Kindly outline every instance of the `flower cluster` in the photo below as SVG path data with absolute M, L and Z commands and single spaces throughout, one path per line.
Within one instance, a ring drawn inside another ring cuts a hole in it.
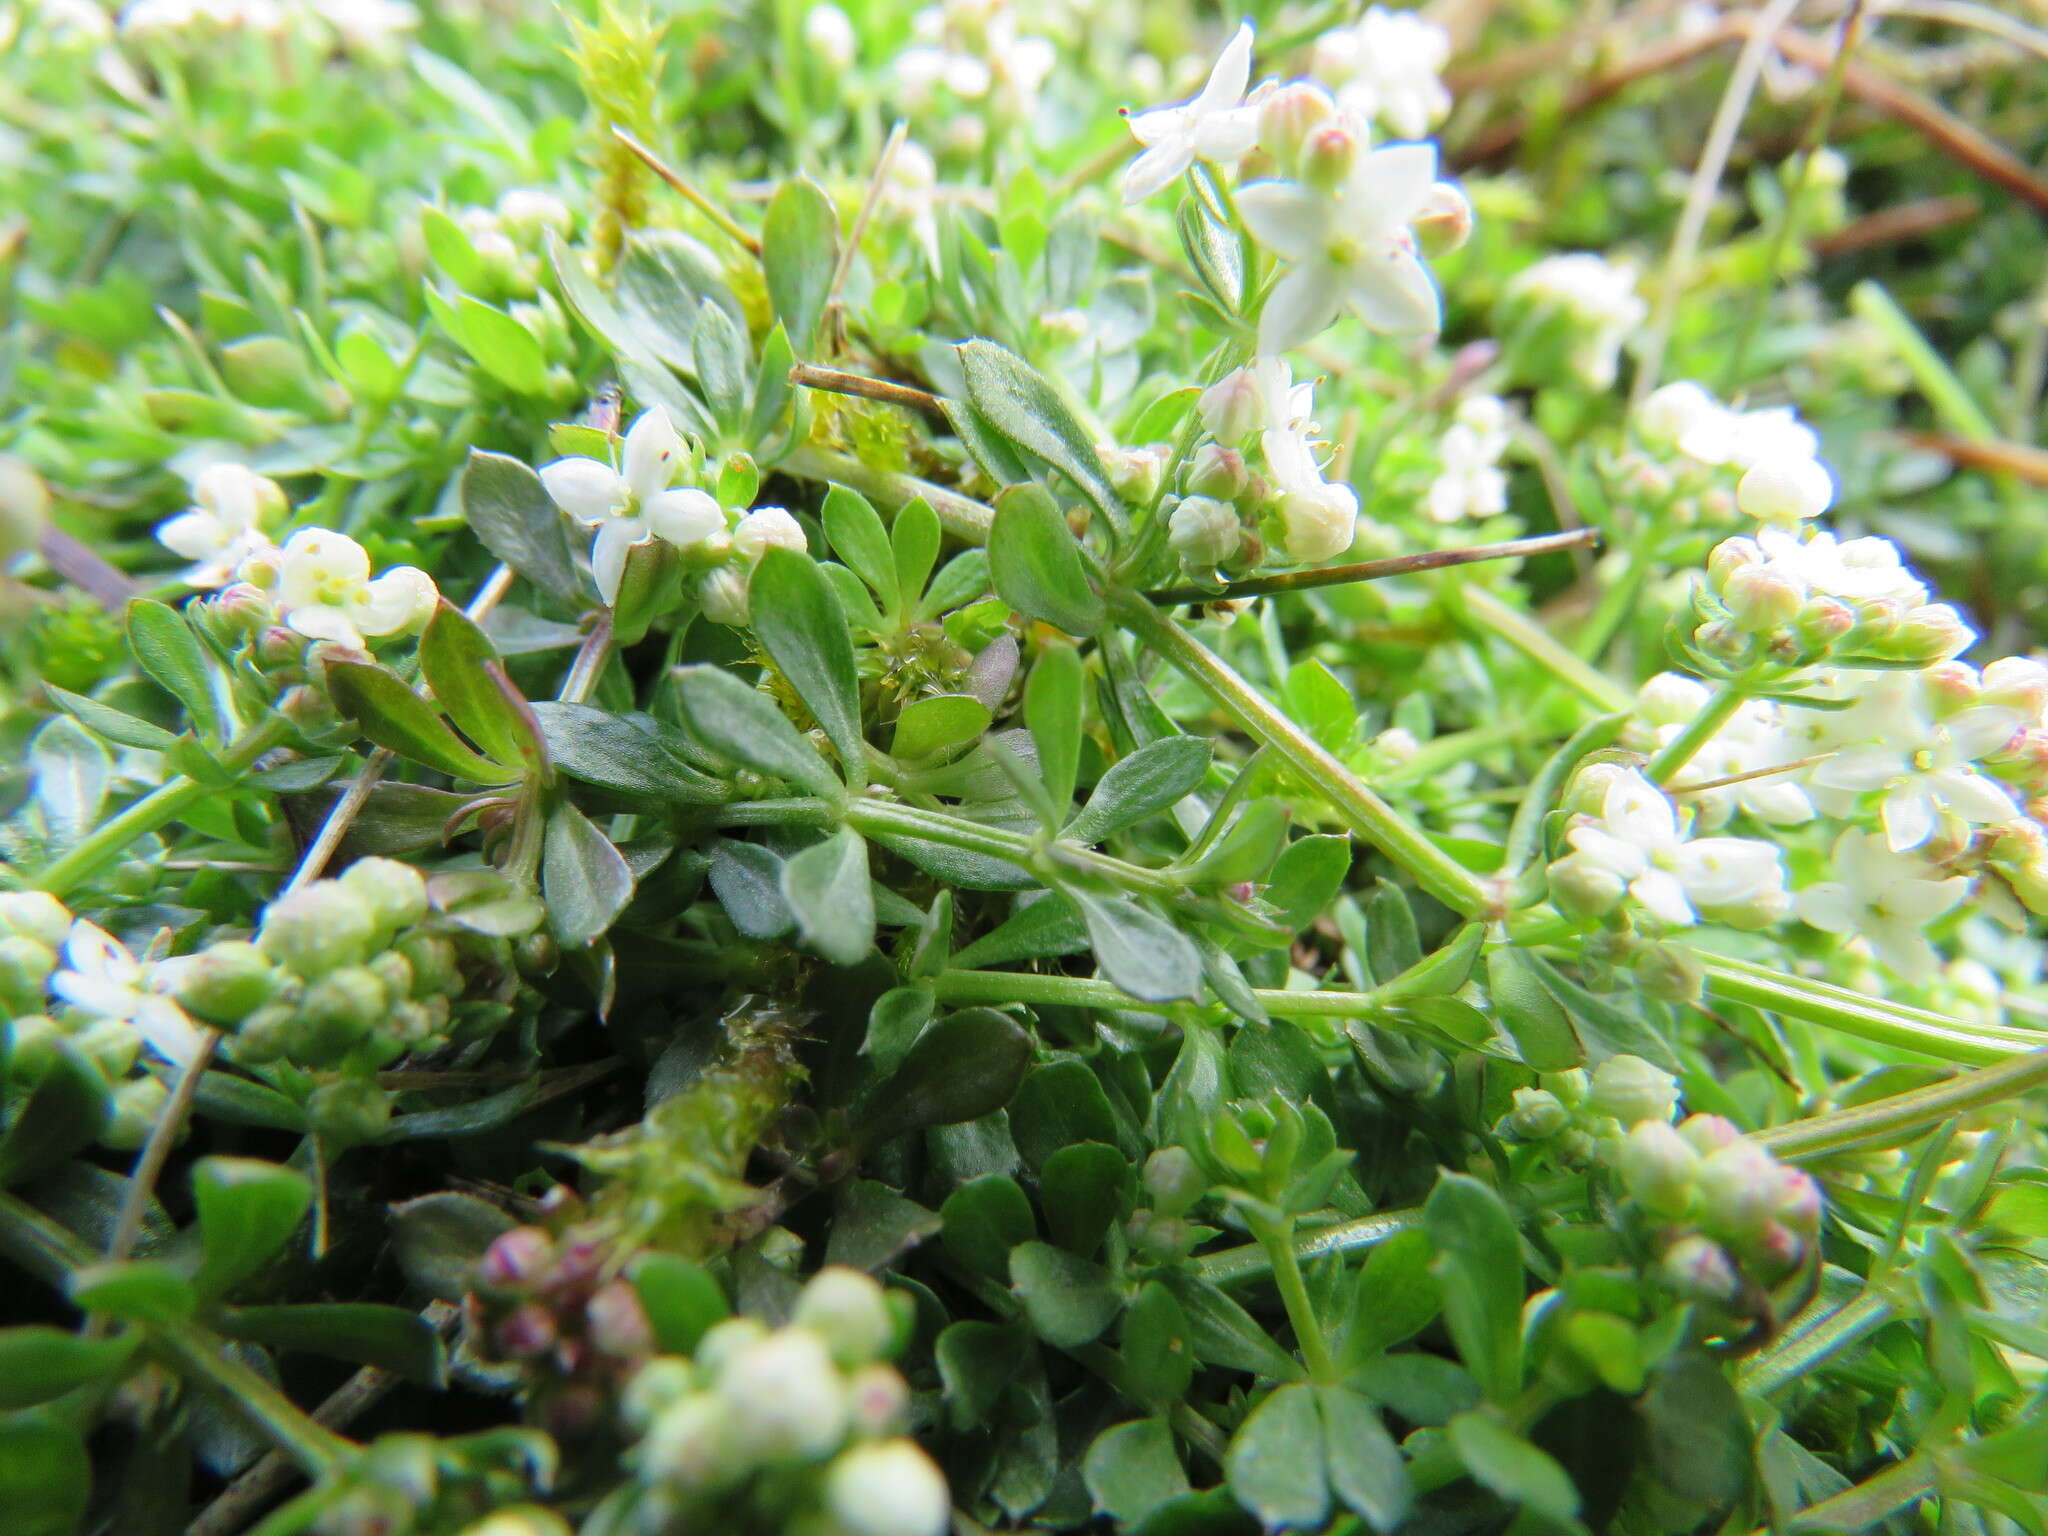
M 693 1524 L 693 1508 L 732 1509 L 749 1489 L 795 1517 L 789 1526 L 837 1536 L 939 1536 L 951 1526 L 951 1503 L 945 1479 L 927 1455 L 903 1433 L 909 1406 L 908 1388 L 887 1360 L 899 1343 L 898 1315 L 878 1283 L 861 1271 L 830 1265 L 805 1284 L 789 1324 L 774 1329 L 749 1316 L 713 1324 L 688 1359 L 668 1355 L 647 1362 L 628 1386 L 624 1411 L 641 1438 L 633 1457 L 643 1487 L 649 1526 Z
M 1497 514 L 1507 509 L 1507 479 L 1499 464 L 1512 439 L 1508 409 L 1496 395 L 1480 394 L 1467 397 L 1456 408 L 1453 422 L 1437 442 L 1441 471 L 1430 484 L 1424 508 L 1432 521 L 1445 524 Z
M 1017 16 L 1007 0 L 944 0 L 914 16 L 912 27 L 916 43 L 897 57 L 895 71 L 904 107 L 922 116 L 943 93 L 962 103 L 986 103 L 998 115 L 1012 122 L 1029 121 L 1035 113 L 1040 91 L 1055 65 L 1055 50 L 1049 39 L 1020 33 Z M 980 150 L 986 127 L 980 118 L 959 113 L 949 123 L 948 147 L 964 154 Z
M 1635 291 L 1637 272 L 1633 263 L 1588 252 L 1575 252 L 1545 257 L 1515 275 L 1508 284 L 1504 296 L 1512 307 L 1522 307 L 1537 323 L 1554 322 L 1563 326 L 1568 338 L 1568 361 L 1579 379 L 1590 388 L 1604 390 L 1614 385 L 1623 344 L 1648 315 L 1648 305 Z
M 558 458 L 540 470 L 541 480 L 556 504 L 576 522 L 594 531 L 590 564 L 600 593 L 607 605 L 616 602 L 630 551 L 658 539 L 684 553 L 701 572 L 696 593 L 707 618 L 721 624 L 743 624 L 747 616 L 745 571 L 774 546 L 803 552 L 808 546 L 802 526 L 783 507 L 725 510 L 710 493 L 695 487 L 672 487 L 676 475 L 691 459 L 665 411 L 657 405 L 644 412 L 623 436 L 619 467 L 586 456 Z

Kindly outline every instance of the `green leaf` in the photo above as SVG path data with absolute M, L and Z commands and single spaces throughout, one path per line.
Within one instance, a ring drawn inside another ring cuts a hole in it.
M 530 774 L 544 771 L 546 761 L 537 726 L 506 678 L 495 648 L 483 631 L 444 598 L 425 627 L 418 650 L 421 673 L 446 715 L 491 759 L 508 765 L 521 764 Z
M 105 1073 L 68 1039 L 52 1041 L 53 1058 L 25 1100 L 16 1104 L 0 1140 L 0 1189 L 20 1183 L 61 1164 L 95 1140 L 111 1118 L 112 1104 Z
M 1434 1248 L 1427 1233 L 1419 1227 L 1406 1227 L 1375 1246 L 1352 1282 L 1350 1311 L 1343 1341 L 1343 1361 L 1353 1367 L 1415 1335 L 1441 1311 L 1440 1289 L 1430 1267 Z
M 949 1418 L 958 1430 L 976 1431 L 984 1428 L 993 1409 L 1032 1348 L 1029 1334 L 1019 1325 L 970 1320 L 950 1324 L 939 1335 L 932 1350 Z
M 691 732 L 717 755 L 786 782 L 821 798 L 836 801 L 843 797 L 843 788 L 832 770 L 769 698 L 718 666 L 698 665 L 677 669 L 675 680 L 677 703 Z
M 1473 1478 L 1507 1502 L 1526 1507 L 1554 1522 L 1569 1523 L 1576 1519 L 1579 1507 L 1578 1493 L 1565 1469 L 1544 1451 L 1509 1430 L 1484 1411 L 1472 1411 L 1455 1416 L 1446 1427 L 1450 1445 Z
M 490 761 L 465 747 L 434 710 L 391 670 L 374 663 L 331 659 L 326 667 L 329 694 L 338 710 L 355 721 L 367 739 L 414 762 L 428 766 L 459 780 L 489 785 L 507 783 L 519 777 L 518 769 Z
M 896 1072 L 876 1090 L 854 1123 L 864 1145 L 875 1145 L 913 1130 L 980 1119 L 1003 1107 L 1015 1093 L 1029 1067 L 1033 1049 L 1032 1037 L 1016 1020 L 991 1008 L 973 1008 L 957 1011 L 924 1030 Z
M 1194 942 L 1172 924 L 1125 896 L 1102 896 L 1076 887 L 1067 892 L 1081 910 L 1102 975 L 1138 1001 L 1198 1000 L 1204 971 L 1200 952 Z
M 1123 1315 L 1120 1332 L 1120 1351 L 1130 1383 L 1146 1406 L 1158 1412 L 1167 1411 L 1187 1393 L 1196 1365 L 1191 1326 L 1184 1310 L 1168 1287 L 1156 1279 L 1147 1281 Z
M 796 919 L 782 893 L 783 860 L 773 851 L 758 844 L 719 838 L 711 844 L 709 878 L 712 890 L 735 927 L 747 938 L 763 940 L 777 938 L 793 927 Z
M 175 734 L 153 723 L 96 700 L 87 698 L 46 682 L 43 687 L 53 701 L 81 724 L 98 736 L 117 744 L 146 750 L 163 751 L 178 740 Z
M 728 434 L 740 431 L 746 418 L 750 394 L 750 356 L 744 331 L 723 308 L 708 298 L 700 304 L 691 335 L 692 358 L 701 391 L 714 419 Z
M 716 1279 L 703 1266 L 674 1254 L 649 1249 L 634 1260 L 628 1274 L 646 1313 L 661 1353 L 686 1356 L 694 1352 L 701 1338 L 712 1325 L 730 1315 L 730 1306 Z
M 1107 619 L 1104 603 L 1089 581 L 1074 534 L 1049 494 L 1041 487 L 1029 485 L 1009 488 L 997 498 L 986 551 L 997 596 L 1017 612 L 1077 636 L 1093 635 Z
M 845 486 L 830 485 L 820 512 L 820 519 L 832 551 L 879 595 L 884 609 L 893 612 L 901 603 L 894 556 L 888 530 L 867 500 Z
M 304 1351 L 386 1370 L 437 1389 L 446 1384 L 446 1351 L 438 1331 L 421 1316 L 405 1308 L 363 1303 L 315 1303 L 230 1309 L 221 1316 L 218 1327 L 226 1336 L 286 1351 Z
M 1444 1316 L 1461 1358 L 1493 1402 L 1509 1404 L 1520 1389 L 1522 1374 L 1521 1312 L 1524 1298 L 1524 1267 L 1514 1220 L 1499 1197 L 1490 1187 L 1467 1175 L 1444 1172 L 1425 1204 L 1425 1226 L 1438 1254 L 1433 1268 L 1441 1288 Z
M 1052 1240 L 1062 1248 L 1084 1257 L 1093 1255 L 1102 1242 L 1111 1223 L 1123 1210 L 1131 1177 L 1131 1165 L 1118 1148 L 1098 1142 L 1084 1142 L 1061 1148 L 1046 1160 L 1040 1172 L 1040 1199 Z
M 1012 1133 L 1021 1156 L 1033 1171 L 1042 1169 L 1056 1152 L 1065 1147 L 1090 1141 L 1112 1144 L 1118 1142 L 1116 1117 L 1101 1083 L 1085 1061 L 1069 1056 L 1038 1066 L 1022 1083 L 1010 1108 Z
M 610 928 L 632 897 L 634 882 L 630 868 L 609 839 L 581 812 L 564 800 L 547 816 L 540 875 L 551 927 L 564 947 L 579 948 L 595 940 Z
M 1275 921 L 1289 932 L 1298 932 L 1320 916 L 1344 884 L 1352 859 L 1351 839 L 1336 833 L 1295 838 L 1282 852 L 1269 873 L 1264 899 L 1274 908 Z
M 159 601 L 137 598 L 127 606 L 125 625 L 127 642 L 141 669 L 176 698 L 184 707 L 197 729 L 218 738 L 225 728 L 213 693 L 217 671 L 180 613 Z
M 956 750 L 980 738 L 993 720 L 987 705 L 968 694 L 943 694 L 916 699 L 904 707 L 898 717 L 891 744 L 891 755 L 908 763 Z
M 963 970 L 995 967 L 1019 960 L 1050 958 L 1080 952 L 1088 947 L 1088 931 L 1077 907 L 1061 892 L 1049 892 L 1017 908 L 1013 916 L 951 956 L 950 967 Z
M 1650 1461 L 1660 1482 L 1680 1496 L 1718 1507 L 1730 1504 L 1747 1494 L 1753 1477 L 1753 1433 L 1740 1396 L 1721 1363 L 1695 1349 L 1671 1356 L 1655 1371 L 1637 1409 L 1649 1433 Z M 2039 1449 L 2026 1460 L 2034 1470 L 2041 1466 Z
M 875 918 L 866 841 L 850 828 L 841 828 L 828 838 L 788 858 L 781 871 L 781 894 L 795 918 L 804 943 L 837 965 L 857 965 L 874 945 Z
M 1564 1008 L 1544 986 L 1527 952 L 1509 943 L 1493 950 L 1487 957 L 1487 987 L 1496 1018 L 1514 1040 L 1524 1063 L 1538 1072 L 1564 1071 L 1584 1064 L 1584 1053 Z
M 132 1332 L 95 1340 L 71 1331 L 45 1325 L 0 1328 L 0 1412 L 29 1407 L 114 1374 L 132 1357 L 140 1336 Z
M 1035 1229 L 1030 1203 L 1018 1184 L 1005 1174 L 987 1174 L 962 1184 L 949 1195 L 941 1209 L 943 1225 L 941 1239 L 949 1255 L 983 1275 L 1005 1278 L 1010 1250 L 1034 1237 Z
M 1338 1499 L 1380 1533 L 1390 1532 L 1403 1521 L 1414 1497 L 1403 1456 L 1369 1400 L 1343 1386 L 1320 1386 L 1315 1389 L 1322 1419 L 1326 1474 Z
M 571 551 L 567 521 L 532 468 L 511 456 L 472 449 L 460 479 L 459 494 L 463 517 L 488 551 L 538 588 L 566 604 L 577 605 L 584 595 Z
M 907 610 L 916 606 L 935 567 L 942 540 L 942 528 L 935 512 L 920 496 L 901 507 L 895 515 L 891 536 L 893 566 L 902 607 Z
M 0 1507 L 14 1536 L 74 1536 L 85 1516 L 91 1494 L 92 1466 L 79 1431 L 57 1411 L 30 1411 L 0 1417 Z
M 1185 1272 L 1170 1270 L 1161 1274 L 1161 1280 L 1173 1293 L 1187 1317 L 1189 1337 L 1195 1358 L 1202 1363 L 1283 1381 L 1295 1380 L 1303 1374 L 1299 1362 L 1275 1343 L 1269 1331 L 1222 1290 Z
M 839 255 L 840 242 L 836 211 L 824 190 L 806 176 L 785 181 L 770 200 L 761 231 L 762 259 L 771 303 L 799 354 L 810 354 Z
M 724 803 L 733 793 L 729 786 L 703 772 L 689 760 L 695 746 L 675 727 L 643 714 L 619 715 L 589 705 L 538 701 L 529 706 L 539 724 L 549 760 L 569 777 L 628 799 L 663 805 L 712 805 Z
M 549 389 L 546 358 L 538 340 L 514 317 L 468 294 L 462 294 L 455 305 L 454 337 L 485 372 L 515 394 L 543 396 Z
M 204 1158 L 195 1165 L 192 1179 L 202 1241 L 202 1261 L 192 1283 L 203 1299 L 221 1297 L 262 1268 L 298 1230 L 311 1204 L 312 1188 L 304 1175 L 280 1165 L 247 1158 L 217 1156 Z
M 1205 738 L 1176 734 L 1141 746 L 1110 766 L 1097 783 L 1088 801 L 1061 834 L 1070 840 L 1090 845 L 1168 809 L 1200 786 L 1211 762 L 1211 746 Z
M 763 339 L 755 372 L 752 403 L 744 437 L 756 459 L 771 463 L 787 450 L 790 439 L 798 435 L 801 424 L 808 420 L 802 407 L 792 408 L 795 393 L 789 376 L 796 357 L 783 325 L 778 322 Z
M 1191 1485 L 1175 1451 L 1172 1432 L 1164 1418 L 1150 1418 L 1107 1427 L 1091 1444 L 1082 1462 L 1082 1476 L 1097 1511 L 1119 1522 L 1138 1521 L 1162 1504 L 1191 1491 Z
M 1422 962 L 1424 958 L 1413 911 L 1405 892 L 1382 877 L 1363 903 L 1367 926 L 1367 962 L 1374 980 L 1381 983 L 1389 982 Z
M 894 1264 L 902 1255 L 941 1230 L 940 1216 L 879 1181 L 861 1179 L 842 1186 L 834 1211 L 825 1256 L 827 1264 L 843 1264 L 873 1272 Z
M 850 632 L 836 597 L 817 566 L 807 555 L 784 549 L 770 549 L 755 568 L 749 585 L 751 624 L 760 643 L 821 726 L 840 758 L 842 771 L 849 784 L 858 789 L 867 779 L 856 666 Z
M 390 1207 L 390 1230 L 393 1254 L 402 1273 L 413 1286 L 442 1301 L 459 1302 L 474 1288 L 477 1265 L 490 1243 L 516 1223 L 501 1208 L 475 1196 L 451 1190 L 426 1195 Z
M 1092 438 L 1076 421 L 1052 385 L 1016 355 L 988 340 L 974 339 L 957 348 L 968 399 L 986 423 L 1007 441 L 1059 469 L 1110 519 L 1121 519 L 1122 504 L 1106 478 Z
M 130 1260 L 121 1262 L 94 1264 L 73 1271 L 66 1283 L 67 1296 L 84 1311 L 110 1319 L 151 1324 L 176 1323 L 190 1318 L 198 1305 L 192 1284 L 167 1263 L 153 1260 Z
M 891 1073 L 899 1066 L 913 1044 L 934 1017 L 936 1006 L 933 990 L 927 984 L 894 987 L 878 998 L 869 1010 L 868 1025 L 860 1051 L 879 1073 Z
M 1124 1297 L 1107 1270 L 1098 1264 L 1042 1242 L 1028 1240 L 1010 1254 L 1011 1283 L 1036 1334 L 1056 1347 L 1069 1348 L 1090 1342 L 1105 1331 L 1121 1309 Z
M 1037 753 L 1039 777 L 1046 795 L 1062 819 L 1068 814 L 1078 773 L 1083 727 L 1084 668 L 1075 647 L 1050 643 L 1042 648 L 1026 684 L 1023 710 Z
M 1324 1466 L 1323 1438 L 1314 1389 L 1300 1383 L 1278 1386 L 1251 1414 L 1232 1438 L 1223 1466 L 1233 1496 L 1269 1530 L 1319 1527 L 1329 1514 L 1330 1492 Z

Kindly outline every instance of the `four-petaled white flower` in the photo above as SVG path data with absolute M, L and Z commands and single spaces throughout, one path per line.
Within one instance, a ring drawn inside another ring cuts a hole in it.
M 1933 835 L 1943 811 L 1975 826 L 2012 820 L 2019 812 L 2008 790 L 1975 767 L 1976 761 L 2003 748 L 2025 724 L 2021 713 L 2012 709 L 1980 704 L 1938 721 L 1921 709 L 1903 709 L 1892 718 L 1886 739 L 1849 747 L 1813 768 L 1812 781 L 1819 787 L 1857 794 L 1881 791 L 1880 816 L 1889 850 L 1900 854 L 1924 845 Z
M 1238 209 L 1255 240 L 1293 264 L 1268 295 L 1260 318 L 1259 349 L 1262 354 L 1277 354 L 1311 339 L 1348 306 L 1370 329 L 1391 334 L 1429 334 L 1440 328 L 1441 308 L 1436 286 L 1417 251 L 1410 226 L 1436 182 L 1437 154 L 1434 144 L 1399 144 L 1359 153 L 1344 181 L 1328 195 L 1294 182 L 1260 181 L 1245 187 L 1238 194 Z
M 1326 561 L 1347 551 L 1355 537 L 1358 506 L 1357 494 L 1347 485 L 1327 481 L 1304 428 L 1272 426 L 1261 435 L 1261 446 L 1274 484 L 1281 494 L 1280 515 L 1284 551 L 1297 564 Z
M 186 584 L 200 590 L 212 590 L 229 584 L 244 561 L 271 546 L 263 525 L 269 516 L 284 507 L 284 494 L 274 482 L 240 464 L 220 463 L 203 470 L 193 484 L 193 507 L 159 525 L 156 539 L 174 553 L 196 563 L 182 575 Z
M 1568 841 L 1591 865 L 1612 874 L 1626 885 L 1629 895 L 1656 918 L 1673 926 L 1688 926 L 1702 912 L 1731 911 L 1769 900 L 1782 894 L 1784 877 L 1778 848 L 1759 841 L 1727 837 L 1686 840 L 1673 802 L 1638 771 L 1614 774 L 1605 792 L 1599 819 L 1589 818 L 1568 831 Z
M 1923 933 L 1926 926 L 1961 903 L 1972 884 L 1967 877 L 1936 878 L 1935 868 L 1927 860 L 1892 850 L 1880 835 L 1852 831 L 1844 833 L 1833 846 L 1832 865 L 1836 879 L 1810 886 L 1796 894 L 1795 913 L 1805 923 L 1831 933 L 1862 937 L 1875 953 L 1907 981 L 1925 981 L 1935 970 L 1935 953 Z
M 1258 140 L 1257 109 L 1243 104 L 1250 73 L 1254 34 L 1249 22 L 1241 25 L 1216 61 L 1201 92 L 1190 101 L 1129 115 L 1130 131 L 1146 148 L 1126 171 L 1122 189 L 1126 204 L 1150 197 L 1183 175 L 1197 159 L 1232 165 L 1249 153 Z
M 1334 29 L 1317 39 L 1314 51 L 1315 75 L 1335 86 L 1340 105 L 1367 121 L 1378 120 L 1403 139 L 1419 139 L 1450 110 L 1451 96 L 1439 78 L 1452 52 L 1449 34 L 1443 27 L 1410 11 L 1391 11 L 1373 4 L 1355 26 Z
M 1438 451 L 1442 469 L 1428 490 L 1425 508 L 1432 521 L 1445 524 L 1501 512 L 1507 505 L 1507 478 L 1498 465 L 1510 441 L 1507 411 L 1501 400 L 1491 395 L 1476 395 L 1459 404 L 1456 419 L 1439 440 Z
M 363 648 L 366 637 L 385 637 L 410 631 L 427 621 L 439 596 L 431 576 L 415 567 L 397 566 L 372 581 L 369 554 L 357 541 L 343 534 L 315 526 L 293 534 L 280 552 L 260 552 L 244 564 L 243 577 L 271 590 L 287 625 L 302 636 Z
M 203 1034 L 168 993 L 173 973 L 163 964 L 154 965 L 137 958 L 126 946 L 89 921 L 80 918 L 71 925 L 64 947 L 64 966 L 49 981 L 50 990 L 57 996 L 97 1018 L 133 1026 L 148 1046 L 166 1059 L 183 1067 L 195 1059 Z
M 699 489 L 669 489 L 683 447 L 664 409 L 657 405 L 643 412 L 624 436 L 619 470 L 595 458 L 577 456 L 556 460 L 539 470 L 542 482 L 556 504 L 576 522 L 596 530 L 591 556 L 592 572 L 604 603 L 615 603 L 630 548 L 657 536 L 684 549 L 725 532 L 724 513 L 713 498 Z

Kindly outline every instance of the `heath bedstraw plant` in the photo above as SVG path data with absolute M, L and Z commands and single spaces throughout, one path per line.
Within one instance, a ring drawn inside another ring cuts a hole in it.
M 76 0 L 0 8 L 0 558 L 0 1258 L 20 1282 L 0 1332 L 0 1505 L 28 1533 L 939 1536 L 948 1531 L 1686 1532 L 2048 1529 L 2046 991 L 2036 918 L 2048 912 L 2048 668 L 2041 645 L 2044 127 L 2027 23 L 1956 7 L 1746 12 L 1468 8 L 821 4 Z

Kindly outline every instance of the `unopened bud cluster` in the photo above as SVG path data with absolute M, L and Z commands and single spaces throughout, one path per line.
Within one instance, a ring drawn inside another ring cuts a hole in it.
M 1641 1121 L 1669 1121 L 1680 1097 L 1676 1078 L 1640 1057 L 1621 1053 L 1602 1062 L 1590 1073 L 1583 1068 L 1541 1075 L 1535 1086 L 1515 1089 L 1509 1110 L 1497 1127 L 1499 1134 L 1518 1141 L 1542 1144 L 1563 1163 L 1579 1167 L 1591 1161 L 1602 1143 L 1611 1143 Z
M 1689 1299 L 1725 1304 L 1737 1300 L 1747 1280 L 1772 1288 L 1813 1258 L 1823 1204 L 1819 1187 L 1807 1173 L 1780 1163 L 1723 1117 L 1695 1113 L 1676 1126 L 1661 1118 L 1637 1123 L 1614 1151 L 1612 1162 L 1629 1197 L 1656 1226 L 1663 1280 Z
M 909 1388 L 887 1360 L 899 1342 L 898 1318 L 881 1286 L 862 1271 L 830 1265 L 806 1283 L 789 1322 L 777 1328 L 743 1315 L 716 1324 L 705 1333 L 691 1357 L 663 1356 L 648 1361 L 631 1380 L 624 1397 L 625 1419 L 641 1438 L 631 1457 L 643 1489 L 641 1512 L 652 1528 L 677 1529 L 727 1524 L 734 1510 L 751 1501 L 794 1516 L 797 1528 L 827 1536 L 941 1536 L 951 1525 L 951 1500 L 943 1474 L 905 1434 Z

